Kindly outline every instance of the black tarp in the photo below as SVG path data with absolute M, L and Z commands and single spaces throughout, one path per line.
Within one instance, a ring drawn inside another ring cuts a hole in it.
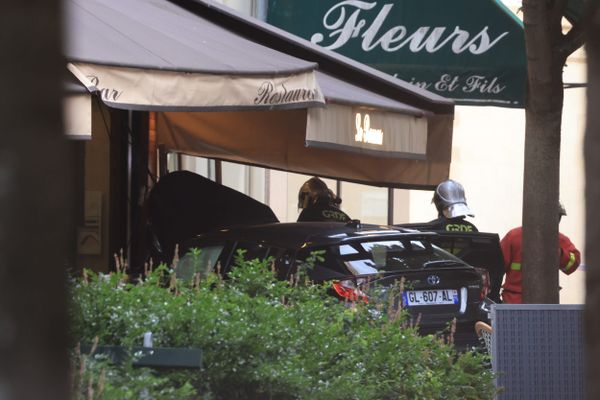
M 174 254 L 175 246 L 196 235 L 209 231 L 243 225 L 279 222 L 272 210 L 266 205 L 240 192 L 212 181 L 197 174 L 187 171 L 177 171 L 166 175 L 159 180 L 150 193 L 147 204 L 148 210 L 149 226 L 153 239 L 151 255 L 154 262 L 170 262 Z

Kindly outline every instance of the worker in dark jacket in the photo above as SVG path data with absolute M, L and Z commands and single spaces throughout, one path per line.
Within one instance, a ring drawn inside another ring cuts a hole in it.
M 464 188 L 460 183 L 453 180 L 447 180 L 440 183 L 436 188 L 432 201 L 435 205 L 438 212 L 438 219 L 428 222 L 433 226 L 429 229 L 436 230 L 470 232 L 477 232 L 478 230 L 474 224 L 465 219 L 467 216 L 474 217 L 474 215 L 467 205 Z
M 338 207 L 342 200 L 332 192 L 321 179 L 314 177 L 304 183 L 299 191 L 298 198 L 298 208 L 302 210 L 298 218 L 298 222 L 348 222 L 352 219 Z

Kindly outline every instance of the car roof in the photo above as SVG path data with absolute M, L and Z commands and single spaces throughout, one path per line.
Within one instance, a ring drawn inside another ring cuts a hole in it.
M 331 245 L 356 241 L 407 238 L 422 238 L 434 236 L 436 233 L 426 232 L 421 232 L 409 229 L 375 225 L 364 225 L 355 220 L 346 224 L 335 222 L 307 222 L 275 223 L 234 227 L 196 236 L 191 242 L 201 242 L 219 240 L 232 240 L 256 242 L 288 248 L 294 248 Z

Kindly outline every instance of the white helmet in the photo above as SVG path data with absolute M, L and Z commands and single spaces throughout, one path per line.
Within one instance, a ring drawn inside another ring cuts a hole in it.
M 451 180 L 447 180 L 440 183 L 436 188 L 432 201 L 435 205 L 440 216 L 443 215 L 447 218 L 452 218 L 464 216 L 469 216 L 474 217 L 474 215 L 467 205 L 463 186 L 458 182 Z
M 559 216 L 565 216 L 567 215 L 566 210 L 562 202 L 559 201 Z

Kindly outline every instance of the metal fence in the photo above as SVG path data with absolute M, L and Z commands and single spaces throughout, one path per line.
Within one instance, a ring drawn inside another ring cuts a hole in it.
M 498 304 L 492 306 L 492 368 L 497 375 L 496 384 L 502 390 L 497 399 L 558 400 L 576 400 L 585 398 L 584 348 L 583 329 L 583 305 L 572 305 Z

